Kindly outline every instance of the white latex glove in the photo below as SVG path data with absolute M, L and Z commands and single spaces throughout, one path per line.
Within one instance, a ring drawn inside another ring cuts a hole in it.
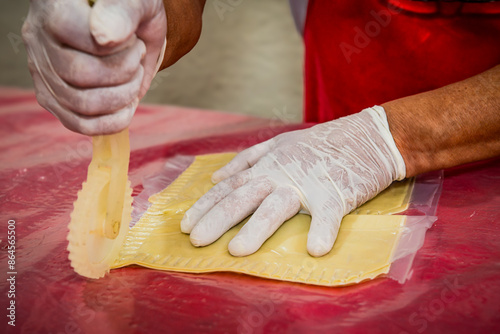
M 28 63 L 34 82 L 37 98 L 40 104 L 58 118 L 68 129 L 88 135 L 116 133 L 128 126 L 139 101 L 145 94 L 157 70 L 157 63 L 165 46 L 166 26 L 166 18 L 162 0 L 100 0 L 92 7 L 84 0 L 31 0 L 29 12 L 22 31 L 28 54 Z
M 225 232 L 251 214 L 255 213 L 228 245 L 231 255 L 242 256 L 252 254 L 287 220 L 301 210 L 313 216 L 307 242 L 308 252 L 314 256 L 323 256 L 331 250 L 336 239 L 343 216 L 373 197 L 395 181 L 405 178 L 405 165 L 390 132 L 384 109 L 377 106 L 350 116 L 318 125 L 308 129 L 286 133 L 254 146 L 240 153 L 224 167 L 213 174 L 212 180 L 218 183 L 192 206 L 186 213 L 181 223 L 181 230 L 185 233 L 190 233 L 191 242 L 196 246 L 205 246 L 215 241 Z

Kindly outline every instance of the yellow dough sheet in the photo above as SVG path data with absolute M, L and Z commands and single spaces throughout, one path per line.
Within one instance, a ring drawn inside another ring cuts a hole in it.
M 198 156 L 189 168 L 169 186 L 149 199 L 152 204 L 133 228 L 129 230 L 119 254 L 112 268 L 135 264 L 155 269 L 197 273 L 221 271 L 229 271 L 282 280 L 329 286 L 343 285 L 357 283 L 389 272 L 392 255 L 399 239 L 400 232 L 404 229 L 406 216 L 380 215 L 399 212 L 407 208 L 413 180 L 396 183 L 378 196 L 358 209 L 355 214 L 347 215 L 343 220 L 335 245 L 330 253 L 320 258 L 311 257 L 306 250 L 307 233 L 310 223 L 310 216 L 299 214 L 283 224 L 273 236 L 265 242 L 259 251 L 246 257 L 235 257 L 229 254 L 227 245 L 246 221 L 234 227 L 213 244 L 199 248 L 192 246 L 188 235 L 180 232 L 180 222 L 185 212 L 199 198 L 212 187 L 211 174 L 224 165 L 233 157 L 233 153 Z
M 351 214 L 364 215 L 390 215 L 402 212 L 408 209 L 412 192 L 414 186 L 415 178 L 394 182 L 387 188 L 375 197 L 354 210 Z

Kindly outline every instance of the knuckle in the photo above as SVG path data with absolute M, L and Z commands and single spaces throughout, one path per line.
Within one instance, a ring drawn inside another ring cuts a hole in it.
M 67 83 L 73 86 L 80 87 L 86 87 L 92 82 L 95 77 L 94 69 L 88 63 L 81 61 L 79 57 L 75 57 L 67 61 L 59 62 L 54 64 L 54 68 L 57 74 Z
M 80 114 L 88 116 L 95 116 L 101 114 L 109 114 L 115 111 L 123 108 L 130 103 L 134 96 L 134 92 L 126 87 L 116 87 L 112 88 L 101 88 L 84 90 L 73 96 L 70 102 L 70 106 L 72 110 Z
M 50 104 L 50 99 L 54 99 L 53 98 L 42 92 L 38 89 L 36 89 L 36 91 L 35 95 L 38 102 L 41 107 L 48 110 L 50 108 L 51 102 Z
M 71 122 L 71 126 L 75 132 L 90 136 L 95 135 L 97 134 L 94 127 L 92 125 L 90 120 L 84 119 L 81 117 L 77 115 L 77 117 Z
M 31 23 L 29 21 L 25 21 L 21 29 L 21 35 L 25 43 L 29 43 L 31 40 L 33 35 L 33 31 Z

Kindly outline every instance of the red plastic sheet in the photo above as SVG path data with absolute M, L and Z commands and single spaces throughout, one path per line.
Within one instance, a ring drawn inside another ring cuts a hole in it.
M 291 332 L 395 333 L 492 332 L 500 329 L 500 160 L 445 171 L 443 190 L 437 211 L 438 219 L 427 233 L 425 243 L 415 257 L 412 278 L 402 285 L 386 277 L 344 288 L 329 288 L 269 280 L 230 273 L 200 274 L 172 273 L 132 267 L 115 270 L 101 280 L 91 280 L 78 276 L 69 265 L 66 236 L 69 217 L 76 194 L 85 178 L 91 152 L 90 139 L 65 130 L 49 113 L 37 106 L 34 93 L 4 88 L 0 90 L 0 213 L 1 323 L 1 333 L 110 333 L 209 332 L 248 333 Z M 284 124 L 275 119 L 265 120 L 230 114 L 173 107 L 141 106 L 131 126 L 131 154 L 130 177 L 136 195 L 142 188 L 142 180 L 157 171 L 169 157 L 179 154 L 199 154 L 242 149 L 284 131 L 306 126 Z M 15 220 L 16 246 L 14 275 L 8 275 L 8 219 Z M 15 300 L 15 327 L 8 324 L 9 302 Z M 6 278 L 15 277 L 15 299 L 6 295 L 13 288 Z

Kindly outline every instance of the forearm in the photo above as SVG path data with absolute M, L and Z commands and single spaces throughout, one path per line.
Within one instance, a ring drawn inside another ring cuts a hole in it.
M 407 177 L 413 176 L 427 171 L 450 167 L 466 163 L 490 158 L 500 154 L 500 65 L 483 73 L 463 81 L 428 92 L 403 98 L 383 104 L 394 140 L 405 161 Z
M 189 52 L 196 44 L 201 34 L 202 20 L 202 16 L 203 10 L 206 0 L 163 0 L 164 5 L 167 18 L 167 44 L 163 61 L 160 70 L 168 67 L 176 62 L 183 56 Z

